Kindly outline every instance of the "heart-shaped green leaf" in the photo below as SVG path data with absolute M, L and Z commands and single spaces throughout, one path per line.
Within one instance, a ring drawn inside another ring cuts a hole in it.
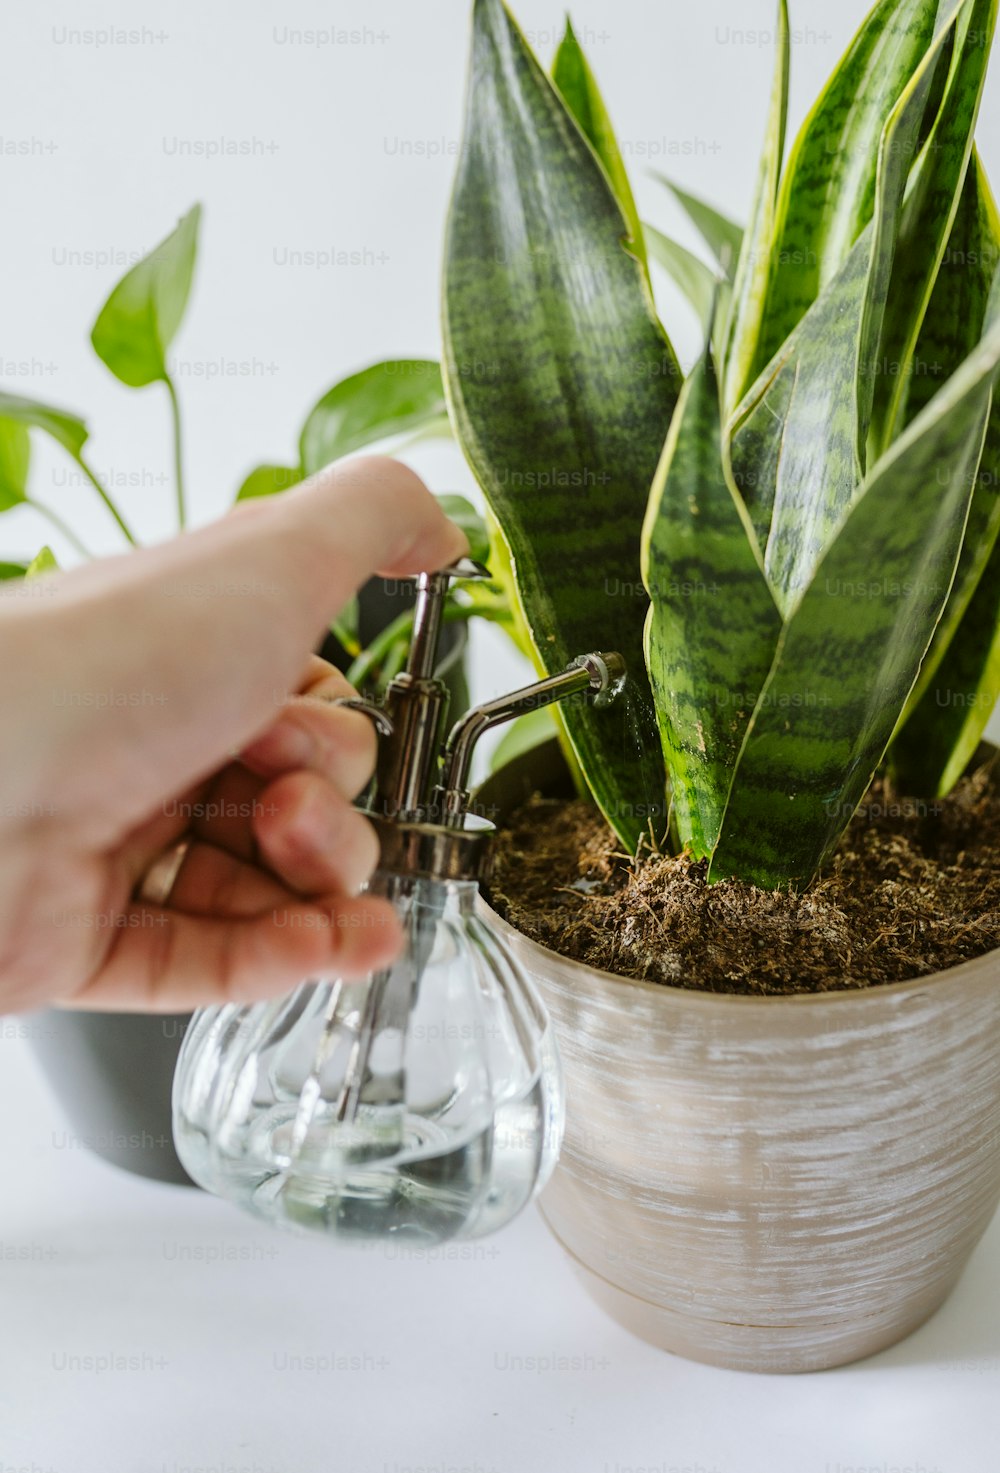
M 283 492 L 302 480 L 302 476 L 299 468 L 279 464 L 265 463 L 256 467 L 246 476 L 237 493 L 236 500 L 241 501 Z
M 308 415 L 300 435 L 300 453 L 302 476 L 311 475 L 333 461 L 393 436 L 410 433 L 447 414 L 440 365 L 432 360 L 390 360 L 377 363 L 336 383 L 323 395 Z
M 180 221 L 175 230 L 125 274 L 110 293 L 92 329 L 91 340 L 97 354 L 117 378 L 130 387 L 139 387 L 168 378 L 167 353 L 183 318 L 191 287 L 197 251 L 200 205 L 195 205 Z
M 524 612 L 540 662 L 554 672 L 576 655 L 598 648 L 620 649 L 631 671 L 631 695 L 601 711 L 582 701 L 562 711 L 593 795 L 625 843 L 634 848 L 653 810 L 663 811 L 664 773 L 641 648 L 646 599 L 641 583 L 639 537 L 646 498 L 679 389 L 680 373 L 672 350 L 654 317 L 640 264 L 622 243 L 629 226 L 600 163 L 499 0 L 476 0 L 471 85 L 447 236 L 444 305 L 445 374 L 458 438 L 509 544 Z
M 59 566 L 54 554 L 48 544 L 43 546 L 29 564 L 26 570 L 25 577 L 31 578 L 40 574 L 52 571 L 57 571 Z
M 469 544 L 469 556 L 476 562 L 487 563 L 489 556 L 489 534 L 481 513 L 463 496 L 452 493 L 439 493 L 437 497 L 438 502 L 447 517 L 458 526 L 465 534 Z
M 0 511 L 7 510 L 27 499 L 27 483 L 30 464 L 30 435 L 24 424 L 16 420 L 0 417 Z
M 22 397 L 0 392 L 0 420 L 21 425 L 28 429 L 38 428 L 64 447 L 74 459 L 78 459 L 83 446 L 88 437 L 88 430 L 83 420 L 69 412 Z

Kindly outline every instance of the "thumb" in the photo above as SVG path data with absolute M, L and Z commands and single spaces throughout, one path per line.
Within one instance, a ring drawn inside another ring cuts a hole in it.
M 59 791 L 59 808 L 77 809 L 101 803 L 108 822 L 138 821 L 155 802 L 213 771 L 274 721 L 287 695 L 300 681 L 310 652 L 325 626 L 374 572 L 409 573 L 440 568 L 468 551 L 465 539 L 413 471 L 387 458 L 366 457 L 335 463 L 296 490 L 243 505 L 217 523 L 158 546 L 51 577 L 51 597 L 31 601 L 36 607 L 0 609 L 0 638 L 18 620 L 21 655 L 34 654 L 10 708 L 35 745 L 26 760 L 46 767 L 45 783 Z M 91 758 L 113 774 L 113 796 L 96 788 Z

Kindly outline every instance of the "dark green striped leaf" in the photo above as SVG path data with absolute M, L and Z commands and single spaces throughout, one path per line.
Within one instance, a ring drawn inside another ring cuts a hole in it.
M 709 855 L 714 848 L 746 727 L 771 663 L 782 623 L 763 573 L 759 551 L 740 499 L 728 485 L 723 466 L 718 384 L 708 352 L 684 383 L 652 488 L 643 531 L 643 577 L 651 602 L 645 630 L 646 655 L 672 793 L 672 824 L 676 840 L 697 857 Z
M 866 18 L 805 121 L 793 145 L 781 187 L 762 333 L 751 378 L 761 373 L 824 288 L 836 278 L 874 212 L 879 151 L 886 123 L 930 43 L 938 11 L 938 0 L 880 0 Z M 912 138 L 900 139 L 908 161 L 914 157 Z
M 770 525 L 764 553 L 765 567 L 780 608 L 786 614 L 809 583 L 818 560 L 851 505 L 862 477 L 873 386 L 872 373 L 883 317 L 902 197 L 936 60 L 951 34 L 947 27 L 940 32 L 903 89 L 886 123 L 879 149 L 874 216 L 835 277 L 824 288 L 738 411 L 732 449 L 733 471 L 758 529 Z
M 894 776 L 904 792 L 935 797 L 946 795 L 965 771 L 976 750 L 1000 696 L 1000 541 L 994 543 L 993 551 L 961 623 L 918 706 L 892 744 L 891 753 Z M 1000 476 L 1000 461 L 994 461 L 991 474 Z
M 789 33 L 787 0 L 779 0 L 775 68 L 769 112 L 754 201 L 736 265 L 731 308 L 720 308 L 726 327 L 726 347 L 722 360 L 724 418 L 728 416 L 748 387 L 760 337 L 770 269 L 770 249 L 774 236 L 778 193 L 786 130 L 789 73 Z
M 942 100 L 912 174 L 903 209 L 874 380 L 873 440 L 883 448 L 890 443 L 907 388 L 914 349 L 959 206 L 973 145 L 973 139 L 996 20 L 997 0 L 971 0 L 959 16 Z M 962 359 L 964 351 L 952 359 L 948 372 Z
M 594 648 L 619 648 L 632 675 L 630 697 L 599 711 L 585 701 L 564 710 L 567 729 L 595 798 L 624 842 L 634 847 L 645 826 L 644 807 L 663 804 L 664 775 L 641 645 L 646 602 L 639 574 L 639 536 L 647 494 L 679 389 L 680 374 L 671 346 L 655 320 L 640 265 L 622 243 L 629 227 L 601 165 L 499 0 L 476 0 L 472 68 L 463 142 L 448 225 L 444 301 L 445 372 L 457 436 L 500 524 L 514 563 L 520 599 L 538 656 L 547 670 L 559 670 L 573 656 Z
M 978 158 L 968 172 L 957 215 L 919 342 L 916 361 L 937 372 L 913 377 L 905 411 L 910 422 L 932 395 L 931 385 L 947 379 L 974 349 L 1000 311 L 1000 218 Z M 996 482 L 1000 463 L 1000 402 L 995 394 L 956 575 L 949 598 L 908 705 L 908 712 L 918 704 L 958 627 L 989 558 L 1000 527 L 1000 485 Z M 966 628 L 962 637 L 969 638 L 972 632 Z
M 727 276 L 732 280 L 742 245 L 743 231 L 741 227 L 704 200 L 682 189 L 661 173 L 654 172 L 654 177 L 670 191 L 701 235 Z
M 592 70 L 567 17 L 565 32 L 553 63 L 552 80 L 584 135 L 595 151 L 604 168 L 628 225 L 629 246 L 649 273 L 643 232 L 628 176 L 607 110 Z
M 961 544 L 1000 355 L 999 323 L 871 472 L 858 499 L 786 623 L 773 667 L 755 709 L 739 760 L 710 873 L 713 880 L 734 876 L 766 886 L 807 882 L 826 859 L 862 797 L 884 753 L 947 598 Z
M 895 778 L 907 792 L 939 796 L 950 790 L 974 752 L 1000 692 L 1000 392 L 995 390 L 956 576 L 947 603 L 890 752 Z M 970 352 L 985 324 L 1000 316 L 1000 220 L 979 160 L 974 156 L 939 276 L 914 357 L 914 365 L 948 365 L 964 346 Z M 908 415 L 926 397 L 928 380 L 913 374 L 905 404 Z

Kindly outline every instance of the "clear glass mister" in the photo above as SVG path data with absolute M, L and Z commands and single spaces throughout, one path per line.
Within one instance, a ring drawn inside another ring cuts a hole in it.
M 466 712 L 443 742 L 448 691 L 435 676 L 437 641 L 449 579 L 489 576 L 480 565 L 465 561 L 440 573 L 420 575 L 407 668 L 390 682 L 383 705 L 349 701 L 372 718 L 380 737 L 375 784 L 365 810 L 380 836 L 381 864 L 368 889 L 389 899 L 403 923 L 406 945 L 394 965 L 351 984 L 336 978 L 308 979 L 286 998 L 264 1004 L 211 1007 L 196 1013 L 179 1056 L 173 1095 L 174 1132 L 179 1156 L 197 1183 L 273 1222 L 319 1231 L 338 1241 L 397 1238 L 425 1245 L 486 1234 L 506 1224 L 541 1189 L 556 1163 L 563 1129 L 562 1075 L 550 1023 L 533 986 L 475 905 L 479 886 L 488 873 L 492 825 L 469 814 L 468 777 L 473 749 L 483 731 L 572 694 L 599 701 L 613 698 L 625 679 L 622 658 L 614 653 L 582 655 L 557 674 Z
M 198 1184 L 270 1220 L 314 1229 L 343 1240 L 393 1237 L 425 1245 L 485 1234 L 507 1223 L 543 1187 L 557 1159 L 563 1124 L 561 1072 L 550 1024 L 532 985 L 476 911 L 477 881 L 381 871 L 369 888 L 391 899 L 403 921 L 407 945 L 397 963 L 357 984 L 308 980 L 286 999 L 263 1005 L 214 1007 L 199 1012 L 185 1040 L 174 1084 L 174 1130 L 180 1157 Z

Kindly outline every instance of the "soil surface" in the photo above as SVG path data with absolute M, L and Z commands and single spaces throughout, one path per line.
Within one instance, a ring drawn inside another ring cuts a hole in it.
M 765 891 L 737 880 L 706 884 L 707 862 L 647 852 L 630 860 L 594 806 L 580 800 L 548 800 L 536 795 L 507 821 L 490 889 L 491 904 L 518 930 L 562 955 L 629 978 L 709 991 L 761 995 L 861 988 L 938 972 L 1000 946 L 1000 771 L 994 761 L 968 775 L 948 798 L 930 802 L 899 797 L 885 778 L 877 778 L 823 874 L 801 893 Z

